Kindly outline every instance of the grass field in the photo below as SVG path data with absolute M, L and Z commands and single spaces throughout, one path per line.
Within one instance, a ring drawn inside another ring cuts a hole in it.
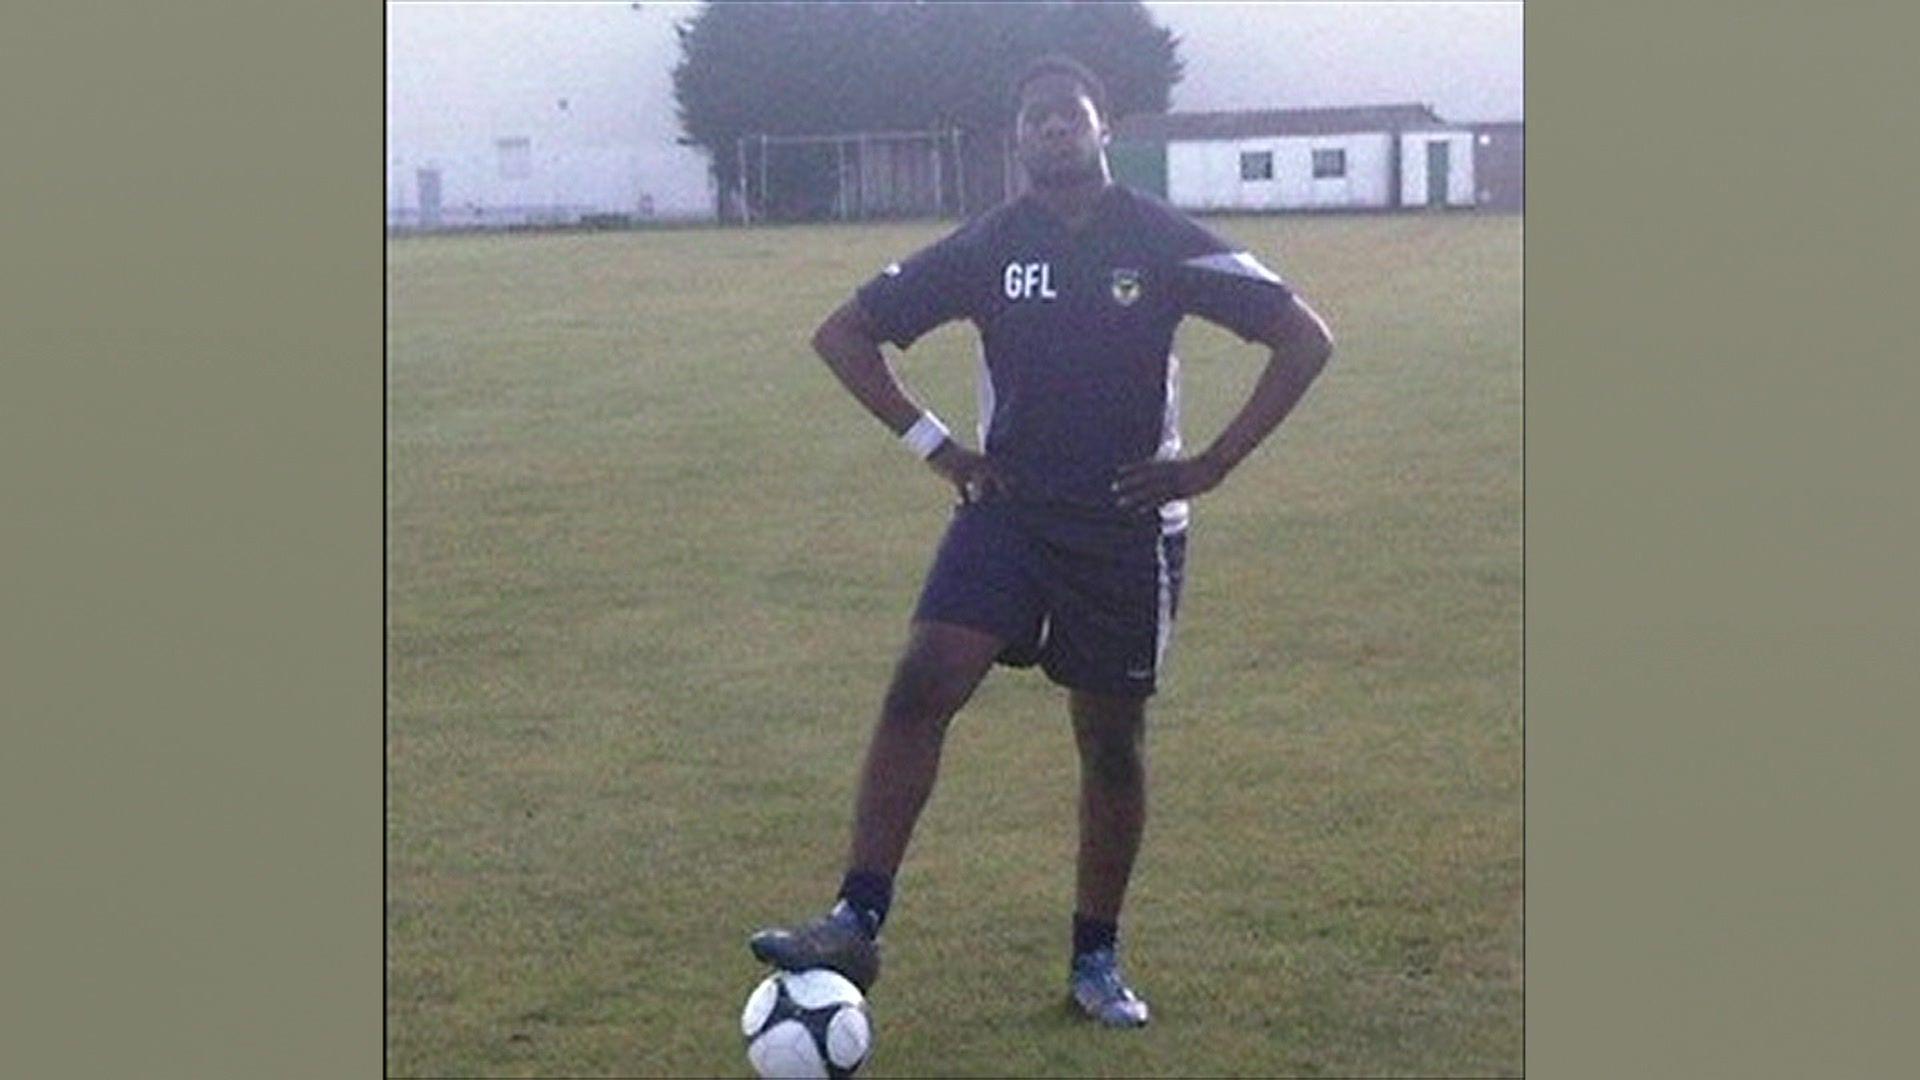
M 837 884 L 857 761 L 951 496 L 843 393 L 805 345 L 816 320 L 877 268 L 938 235 L 923 225 L 392 240 L 389 249 L 387 1068 L 395 1075 L 746 1075 L 735 1021 L 758 972 L 742 944 L 750 929 L 818 910 Z M 1063 985 L 1072 885 L 1075 763 L 1061 696 L 1034 672 L 997 672 L 955 724 L 942 777 L 902 872 L 876 1010 L 875 1076 L 1518 1075 L 1522 1051 L 1520 222 L 1516 217 L 1385 216 L 1215 221 L 1290 277 L 1330 319 L 1339 353 L 1294 417 L 1219 490 L 1196 503 L 1188 589 L 1148 741 L 1154 805 L 1123 928 L 1131 970 L 1156 1012 L 1145 1032 L 1098 1032 L 1067 1013 Z M 1191 320 L 1181 331 L 1188 443 L 1205 445 L 1249 389 L 1263 357 L 1226 333 Z M 902 375 L 957 428 L 971 429 L 974 338 L 948 326 L 905 355 Z

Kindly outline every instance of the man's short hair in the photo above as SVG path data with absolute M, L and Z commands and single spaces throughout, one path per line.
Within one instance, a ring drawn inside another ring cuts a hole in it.
M 1018 110 L 1021 95 L 1030 83 L 1047 76 L 1064 76 L 1076 82 L 1092 102 L 1103 120 L 1109 119 L 1109 107 L 1106 89 L 1101 79 L 1089 68 L 1071 56 L 1061 53 L 1050 53 L 1036 58 L 1025 67 L 1012 86 L 1013 109 Z

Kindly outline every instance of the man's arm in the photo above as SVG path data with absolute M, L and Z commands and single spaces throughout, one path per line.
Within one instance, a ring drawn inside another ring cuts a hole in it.
M 923 410 L 911 400 L 880 349 L 879 335 L 857 300 L 849 299 L 827 317 L 813 334 L 812 346 L 844 387 L 870 412 L 897 436 L 905 433 L 922 415 Z
M 857 299 L 849 299 L 827 317 L 813 335 L 812 346 L 844 387 L 870 412 L 898 436 L 904 435 L 925 412 L 909 396 L 880 348 L 881 336 Z M 986 457 L 964 448 L 950 438 L 927 458 L 928 465 L 954 485 L 963 500 L 971 499 L 988 488 L 1005 486 Z
M 1151 509 L 1171 500 L 1189 497 L 1213 489 L 1286 418 L 1324 367 L 1333 350 L 1332 337 L 1321 317 L 1296 295 L 1258 340 L 1270 348 L 1269 360 L 1246 403 L 1207 449 L 1193 458 L 1135 463 L 1122 468 L 1114 487 L 1118 506 L 1129 509 Z

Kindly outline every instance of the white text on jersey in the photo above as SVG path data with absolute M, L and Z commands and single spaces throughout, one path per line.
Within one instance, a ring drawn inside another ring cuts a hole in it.
M 1050 300 L 1058 298 L 1050 282 L 1050 264 L 1045 262 L 1029 263 L 1010 262 L 1006 267 L 1003 276 L 1003 286 L 1006 297 L 1011 300 L 1034 299 Z

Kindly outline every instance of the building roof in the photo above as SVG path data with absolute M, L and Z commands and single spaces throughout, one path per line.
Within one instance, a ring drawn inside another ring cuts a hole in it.
M 1427 129 L 1452 126 L 1423 104 L 1400 104 L 1379 106 L 1142 114 L 1122 118 L 1114 127 L 1115 138 L 1148 141 L 1179 141 L 1232 139 L 1269 136 L 1318 135 L 1378 131 Z

